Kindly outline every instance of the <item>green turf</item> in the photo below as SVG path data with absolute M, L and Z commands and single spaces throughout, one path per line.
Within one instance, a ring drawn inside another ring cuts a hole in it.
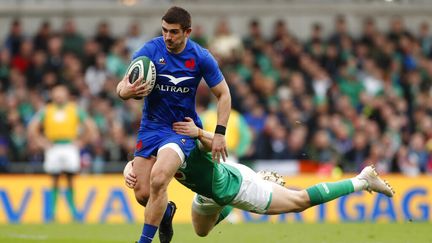
M 372 224 L 373 223 L 363 224 L 293 224 L 289 223 L 283 224 L 279 223 L 247 224 L 233 224 L 224 223 L 219 225 L 206 238 L 200 238 L 194 234 L 192 225 L 186 224 L 182 225 L 178 224 L 174 226 L 175 232 L 173 243 L 189 243 L 194 242 L 217 243 L 273 243 L 298 242 L 305 243 L 309 242 L 318 243 L 366 243 L 370 242 L 379 243 L 415 243 L 432 242 L 432 223 L 426 223 Z M 0 242 L 42 242 L 46 243 L 57 242 L 126 242 L 133 242 L 138 239 L 142 227 L 136 224 L 104 225 L 69 224 L 62 225 L 58 224 L 49 224 L 47 225 L 0 225 Z M 153 242 L 159 242 L 156 238 Z

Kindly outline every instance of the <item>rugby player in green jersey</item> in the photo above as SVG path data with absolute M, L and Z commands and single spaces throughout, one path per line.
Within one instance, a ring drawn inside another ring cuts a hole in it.
M 176 173 L 175 179 L 196 193 L 192 205 L 192 219 L 195 231 L 200 236 L 206 236 L 216 224 L 227 216 L 233 207 L 260 214 L 279 214 L 293 212 L 300 212 L 310 207 L 321 204 L 354 192 L 364 190 L 381 193 L 389 197 L 393 196 L 394 192 L 391 186 L 379 177 L 373 166 L 367 166 L 355 177 L 341 181 L 321 183 L 303 190 L 292 190 L 284 187 L 280 177 L 273 173 L 266 173 L 267 180 L 245 165 L 232 163 L 221 163 L 213 162 L 210 151 L 213 134 L 197 127 L 189 117 L 185 122 L 177 122 L 173 124 L 173 129 L 178 133 L 197 138 L 197 145 Z M 125 183 L 130 188 L 134 188 L 136 181 L 136 177 L 131 170 L 133 165 L 130 161 L 124 169 Z

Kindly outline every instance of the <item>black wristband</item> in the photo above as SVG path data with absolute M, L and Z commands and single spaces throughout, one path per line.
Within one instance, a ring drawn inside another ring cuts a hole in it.
M 215 130 L 215 134 L 218 134 L 225 135 L 226 129 L 226 127 L 221 125 L 217 125 Z

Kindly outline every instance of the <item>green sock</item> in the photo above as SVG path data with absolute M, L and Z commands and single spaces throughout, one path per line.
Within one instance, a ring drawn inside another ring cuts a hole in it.
M 329 183 L 322 183 L 318 184 L 306 189 L 307 192 L 310 198 L 311 204 L 313 206 L 327 202 L 340 197 L 354 192 L 354 187 L 351 179 L 350 179 Z
M 216 223 L 214 224 L 216 225 L 228 216 L 233 209 L 233 207 L 228 205 L 229 206 L 225 206 L 222 210 L 219 215 L 219 217 Z
M 69 189 L 66 190 L 66 199 L 70 207 L 71 211 L 71 212 L 74 218 L 76 215 L 76 209 L 74 201 L 73 191 L 74 190 L 69 188 Z
M 58 188 L 53 188 L 52 191 L 51 197 L 53 207 L 52 208 L 51 215 L 54 219 L 55 216 L 57 205 L 58 192 Z

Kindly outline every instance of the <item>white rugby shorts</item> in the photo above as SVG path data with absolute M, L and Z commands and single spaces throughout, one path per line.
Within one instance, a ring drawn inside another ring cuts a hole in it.
M 239 192 L 230 204 L 233 207 L 252 212 L 263 214 L 266 212 L 270 205 L 272 197 L 272 182 L 266 181 L 257 175 L 258 174 L 248 167 L 241 164 L 233 163 L 228 163 L 237 168 L 240 172 L 242 177 L 242 181 Z M 202 215 L 211 215 L 219 212 L 225 206 L 218 205 L 216 202 L 209 198 L 196 194 L 192 203 L 192 209 L 196 212 Z
M 45 151 L 44 169 L 46 173 L 57 174 L 63 172 L 75 173 L 79 172 L 80 168 L 80 156 L 78 147 L 73 144 L 54 144 L 53 146 Z

